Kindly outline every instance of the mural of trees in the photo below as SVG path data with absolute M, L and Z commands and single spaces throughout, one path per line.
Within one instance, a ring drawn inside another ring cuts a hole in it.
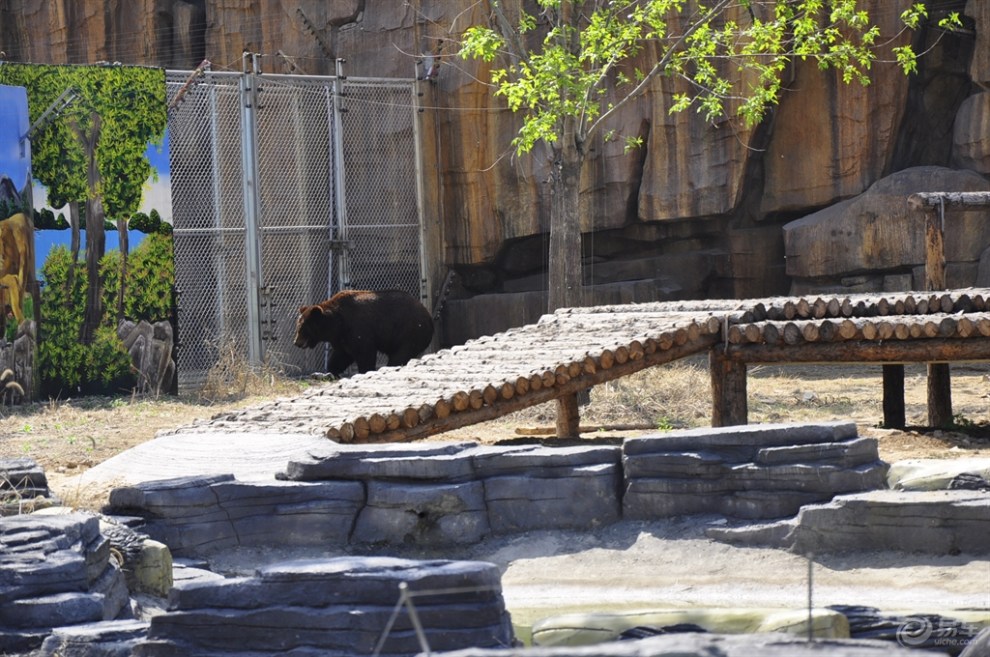
M 81 214 L 85 220 L 86 273 L 87 285 L 85 313 L 79 337 L 83 345 L 92 343 L 104 313 L 99 264 L 105 253 L 105 222 L 110 219 L 126 235 L 127 219 L 139 209 L 144 184 L 153 170 L 144 153 L 149 143 L 161 144 L 166 126 L 166 106 L 164 73 L 161 69 L 115 66 L 45 66 L 21 64 L 4 64 L 0 69 L 0 84 L 27 87 L 31 124 L 46 114 L 45 119 L 32 136 L 34 177 L 48 188 L 49 204 L 56 209 L 68 205 L 72 239 L 72 269 L 65 284 L 72 290 L 78 256 Z M 122 268 L 126 268 L 126 236 L 121 245 L 123 256 Z

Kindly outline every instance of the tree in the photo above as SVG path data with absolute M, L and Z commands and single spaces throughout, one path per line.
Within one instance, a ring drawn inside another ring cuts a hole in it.
M 28 89 L 30 119 L 34 122 L 61 97 L 70 99 L 32 138 L 34 176 L 48 187 L 53 207 L 70 204 L 70 222 L 73 228 L 73 264 L 78 251 L 79 212 L 77 203 L 85 203 L 87 289 L 85 314 L 79 337 L 86 345 L 92 341 L 103 316 L 99 263 L 105 252 L 105 217 L 125 218 L 137 210 L 141 199 L 141 189 L 150 172 L 150 166 L 144 154 L 148 143 L 161 143 L 166 125 L 166 108 L 164 74 L 161 70 L 135 67 L 47 66 L 4 64 L 0 69 L 0 83 L 24 86 Z M 70 269 L 67 285 L 72 288 L 73 276 Z M 61 95 L 68 91 L 72 93 L 68 98 Z
M 542 141 L 552 153 L 548 309 L 582 305 L 581 251 L 579 190 L 581 173 L 593 136 L 607 132 L 609 120 L 619 109 L 655 85 L 674 78 L 688 82 L 690 92 L 675 93 L 671 112 L 694 108 L 710 120 L 731 112 L 750 125 L 758 124 L 780 97 L 783 74 L 795 59 L 816 61 L 821 68 L 836 69 L 845 83 L 870 84 L 869 72 L 882 44 L 880 30 L 855 0 L 535 0 L 535 14 L 519 6 L 522 2 L 491 0 L 488 24 L 467 28 L 459 54 L 496 64 L 490 75 L 497 95 L 504 97 L 510 109 L 522 113 L 522 126 L 513 142 L 518 154 L 527 153 Z M 916 70 L 916 55 L 909 45 L 896 45 L 890 50 L 906 74 Z M 916 28 L 927 16 L 923 3 L 910 5 L 900 16 L 905 30 Z M 940 23 L 946 27 L 960 24 L 954 13 Z M 626 148 L 639 147 L 639 138 L 626 136 Z

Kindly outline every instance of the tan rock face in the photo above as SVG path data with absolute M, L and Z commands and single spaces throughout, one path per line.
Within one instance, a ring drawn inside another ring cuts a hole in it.
M 956 117 L 953 136 L 953 165 L 960 168 L 969 169 L 985 174 L 990 173 L 990 92 L 983 92 L 969 97 L 963 103 Z
M 773 119 L 754 129 L 732 119 L 710 123 L 692 110 L 670 116 L 668 109 L 678 81 L 663 80 L 616 116 L 609 128 L 643 138 L 643 148 L 626 153 L 621 140 L 594 140 L 582 177 L 586 266 L 604 261 L 658 257 L 671 252 L 722 253 L 721 265 L 702 281 L 679 280 L 671 294 L 754 295 L 780 292 L 782 259 L 780 228 L 784 222 L 856 196 L 889 173 L 920 165 L 984 168 L 985 100 L 972 100 L 958 122 L 955 148 L 951 130 L 957 109 L 976 83 L 990 82 L 990 2 L 967 2 L 971 32 L 943 37 L 921 61 L 922 74 L 908 79 L 892 64 L 877 63 L 870 86 L 846 85 L 832 73 L 818 71 L 813 62 L 798 62 Z M 301 0 L 134 0 L 8 0 L 0 4 L 0 47 L 10 60 L 59 63 L 107 60 L 191 70 L 207 58 L 216 70 L 240 70 L 243 51 L 261 52 L 263 72 L 333 75 L 337 58 L 345 59 L 344 73 L 352 77 L 412 77 L 425 73 L 425 55 L 436 65 L 430 82 L 421 82 L 430 220 L 443 262 L 436 270 L 452 267 L 473 283 L 453 295 L 536 292 L 544 283 L 534 272 L 544 266 L 544 249 L 537 248 L 549 225 L 548 153 L 542 148 L 518 157 L 510 144 L 521 123 L 486 83 L 489 65 L 456 57 L 456 39 L 467 27 L 487 20 L 486 4 L 449 0 Z M 899 31 L 899 14 L 914 0 L 864 0 L 862 5 L 880 27 L 887 52 L 912 37 Z M 834 241 L 789 253 L 788 275 L 794 267 L 825 271 Z M 849 252 L 878 254 L 874 244 L 886 242 L 883 226 L 860 236 L 873 242 L 849 245 Z M 906 252 L 900 248 L 866 262 L 879 267 Z M 920 48 L 933 45 L 936 31 L 919 34 Z M 502 2 L 510 16 L 518 11 L 520 0 Z M 900 235 L 903 243 L 916 244 L 916 234 Z M 528 258 L 529 266 L 502 267 Z M 766 236 L 767 248 L 752 240 Z
M 987 179 L 973 171 L 958 171 L 942 167 L 917 167 L 896 173 L 877 182 L 862 194 L 783 226 L 787 274 L 795 279 L 808 279 L 826 284 L 840 284 L 843 277 L 865 272 L 911 271 L 912 266 L 925 264 L 923 214 L 909 209 L 906 200 L 913 193 L 929 191 L 985 191 L 988 187 Z M 948 263 L 976 263 L 990 238 L 990 224 L 986 220 L 988 211 L 976 209 L 946 213 L 945 254 Z

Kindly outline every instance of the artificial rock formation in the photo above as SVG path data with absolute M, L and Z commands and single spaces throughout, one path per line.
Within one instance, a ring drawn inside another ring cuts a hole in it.
M 117 333 L 130 357 L 136 380 L 135 391 L 144 394 L 158 395 L 170 391 L 176 374 L 176 367 L 173 357 L 174 338 L 172 326 L 167 320 L 153 323 L 143 320 L 137 322 L 122 320 L 118 326 Z
M 59 500 L 49 488 L 46 474 L 36 461 L 27 457 L 0 458 L 0 516 L 16 515 L 59 504 Z
M 407 607 L 397 608 L 401 585 L 406 586 L 429 649 L 440 652 L 469 647 L 494 648 L 513 644 L 513 632 L 501 593 L 500 573 L 494 564 L 464 561 L 414 561 L 384 557 L 341 557 L 332 559 L 290 561 L 260 568 L 255 576 L 203 582 L 176 588 L 170 597 L 168 611 L 152 618 L 147 640 L 133 652 L 136 657 L 230 655 L 319 655 L 360 656 L 372 654 L 413 655 L 424 649 Z
M 878 460 L 876 440 L 857 437 L 854 423 L 725 427 L 674 432 L 650 437 L 627 439 L 623 445 L 548 447 L 535 445 L 479 446 L 472 443 L 408 443 L 354 446 L 334 445 L 289 463 L 279 482 L 238 481 L 228 474 L 147 482 L 112 490 L 107 513 L 144 518 L 141 531 L 169 546 L 177 555 L 196 555 L 212 549 L 271 544 L 274 536 L 285 546 L 394 544 L 437 547 L 475 543 L 488 536 L 547 529 L 591 529 L 626 519 L 648 520 L 700 513 L 718 513 L 737 518 L 778 518 L 795 514 L 803 504 L 826 502 L 838 493 L 866 491 L 883 486 L 887 465 Z
M 918 167 L 904 170 L 881 179 L 863 193 L 787 224 L 783 228 L 787 273 L 792 279 L 792 294 L 837 294 L 877 291 L 924 290 L 925 243 L 924 238 L 924 214 L 908 207 L 906 197 L 918 192 L 954 190 L 962 192 L 987 191 L 990 181 L 975 171 L 950 169 L 945 167 Z M 990 226 L 987 209 L 976 208 L 959 211 L 946 211 L 945 226 L 946 279 L 948 288 L 963 288 L 978 285 L 977 273 L 990 239 Z
M 595 141 L 583 174 L 582 199 L 586 282 L 596 287 L 587 301 L 761 296 L 785 292 L 791 282 L 784 275 L 782 224 L 861 193 L 885 176 L 920 164 L 984 170 L 988 147 L 982 130 L 985 100 L 971 94 L 990 79 L 986 44 L 990 19 L 984 2 L 966 2 L 966 30 L 950 35 L 928 27 L 911 35 L 899 31 L 899 14 L 914 0 L 867 0 L 863 4 L 880 30 L 885 49 L 913 40 L 923 56 L 917 76 L 905 77 L 895 65 L 874 65 L 871 86 L 845 85 L 835 74 L 819 72 L 813 62 L 797 62 L 789 72 L 780 106 L 765 123 L 752 128 L 733 118 L 709 122 L 693 111 L 670 115 L 668 109 L 680 83 L 672 78 L 657 81 L 643 98 L 623 108 L 608 127 L 643 140 L 643 148 L 626 153 L 621 139 Z M 264 72 L 333 75 L 337 58 L 346 59 L 346 75 L 411 79 L 426 72 L 416 62 L 429 54 L 436 66 L 422 90 L 427 237 L 434 293 L 450 268 L 459 273 L 445 317 L 446 342 L 452 343 L 534 320 L 543 311 L 550 193 L 546 181 L 550 165 L 541 149 L 523 157 L 504 157 L 521 122 L 484 83 L 490 65 L 456 57 L 456 40 L 467 27 L 487 20 L 486 8 L 453 0 L 415 0 L 397 8 L 392 0 L 283 3 L 240 0 L 141 0 L 137 2 L 11 0 L 0 7 L 0 48 L 9 60 L 57 63 L 115 62 L 192 69 L 208 58 L 218 70 L 239 69 L 243 51 L 263 53 Z M 495 296 L 514 312 L 509 315 L 491 312 Z M 504 8 L 511 16 L 520 0 L 508 0 Z
M 804 506 L 794 518 L 771 523 L 737 528 L 710 528 L 707 532 L 710 537 L 737 544 L 772 546 L 800 553 L 884 550 L 897 550 L 935 554 L 986 553 L 990 548 L 984 538 L 990 529 L 990 516 L 986 513 L 990 502 L 990 491 L 949 490 L 908 492 L 885 490 L 875 490 L 862 493 L 838 496 L 828 503 Z
M 38 648 L 54 627 L 80 625 L 111 620 L 129 612 L 127 587 L 124 576 L 111 557 L 110 541 L 100 533 L 99 520 L 94 516 L 80 514 L 58 515 L 40 515 L 33 514 L 0 519 L 0 653 L 18 653 Z
M 623 463 L 626 484 L 623 499 L 623 516 L 632 519 L 645 519 L 704 513 L 712 513 L 741 518 L 768 518 L 794 515 L 803 506 L 844 491 L 870 490 L 883 486 L 887 467 L 879 458 L 875 439 L 857 437 L 855 424 L 829 425 L 747 425 L 720 431 L 700 429 L 672 433 L 665 437 L 627 439 L 623 445 Z

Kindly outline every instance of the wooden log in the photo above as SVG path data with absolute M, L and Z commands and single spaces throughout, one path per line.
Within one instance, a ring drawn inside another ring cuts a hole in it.
M 770 322 L 763 322 L 761 328 L 761 333 L 762 341 L 769 344 L 776 344 L 781 338 L 781 334 L 777 324 Z
M 724 359 L 720 348 L 715 348 L 710 351 L 709 364 L 713 405 L 711 422 L 713 427 L 718 427 L 747 424 L 748 420 L 747 380 L 745 364 Z
M 882 368 L 883 394 L 883 424 L 884 428 L 904 429 L 906 425 L 904 386 L 904 366 L 900 364 L 884 364 Z
M 569 393 L 557 398 L 556 405 L 557 412 L 556 419 L 556 434 L 558 438 L 575 438 L 579 436 L 580 432 L 580 414 L 577 393 Z
M 458 412 L 462 412 L 470 407 L 470 398 L 468 392 L 461 390 L 454 394 L 451 399 L 451 405 L 454 411 Z
M 743 344 L 749 341 L 746 334 L 745 328 L 752 325 L 732 325 L 728 327 L 727 338 L 728 342 L 732 344 Z
M 763 338 L 763 334 L 761 329 L 756 323 L 745 325 L 744 330 L 745 338 L 746 342 L 752 343 L 761 341 Z
M 380 413 L 374 413 L 367 417 L 370 432 L 376 434 L 383 433 L 386 429 L 387 425 L 385 416 Z
M 942 317 L 938 324 L 938 333 L 939 337 L 946 338 L 954 336 L 957 331 L 957 320 L 953 317 Z
M 803 340 L 803 333 L 800 327 L 795 322 L 789 321 L 784 324 L 781 333 L 783 338 L 783 342 L 788 345 L 795 345 L 801 343 Z
M 838 337 L 844 340 L 849 340 L 855 337 L 859 333 L 859 329 L 854 322 L 848 319 L 843 319 L 838 326 L 837 333 Z
M 818 323 L 818 340 L 823 341 L 831 341 L 835 339 L 837 334 L 837 325 L 833 320 L 823 319 Z
M 903 303 L 904 305 L 904 314 L 915 314 L 917 310 L 917 304 L 915 299 L 913 295 L 908 294 L 904 299 Z
M 929 426 L 935 428 L 949 428 L 953 422 L 951 391 L 951 377 L 949 363 L 929 363 L 928 368 L 927 392 L 928 422 Z
M 811 322 L 806 322 L 800 327 L 801 331 L 801 335 L 806 342 L 815 342 L 819 340 L 820 334 L 818 325 L 813 321 Z

